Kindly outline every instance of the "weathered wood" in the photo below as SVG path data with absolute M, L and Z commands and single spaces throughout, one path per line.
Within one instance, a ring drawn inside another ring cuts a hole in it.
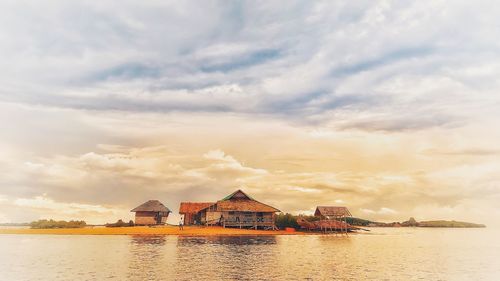
M 279 210 L 270 206 L 257 201 L 250 197 L 240 190 L 239 190 L 226 197 L 198 211 L 195 215 L 200 218 L 200 223 L 207 225 L 220 225 L 224 227 L 253 228 L 275 228 L 274 220 L 275 212 L 278 212 Z M 181 203 L 181 209 L 183 209 L 182 204 L 198 204 L 196 203 Z
M 150 225 L 165 224 L 167 220 L 168 216 L 168 213 L 156 212 L 150 212 L 143 211 L 139 212 L 135 212 L 135 224 L 138 225 Z
M 168 216 L 171 211 L 164 205 L 160 201 L 156 200 L 150 200 L 146 202 L 131 210 L 131 212 L 135 212 L 135 224 L 140 225 L 158 225 L 165 224 L 167 220 Z

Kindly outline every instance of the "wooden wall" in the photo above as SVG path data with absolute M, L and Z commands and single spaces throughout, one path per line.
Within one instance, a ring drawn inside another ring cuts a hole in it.
M 261 226 L 263 227 L 270 226 L 274 226 L 274 213 L 262 212 L 228 212 L 226 211 L 221 213 L 219 211 L 218 216 L 223 215 L 224 219 L 224 225 L 226 226 L 257 227 Z M 208 218 L 208 212 L 207 215 Z
M 218 223 L 219 220 L 222 214 L 221 212 L 213 211 L 208 211 L 206 214 L 206 220 L 208 224 L 214 224 Z
M 138 225 L 154 225 L 158 224 L 156 220 L 157 212 L 136 212 L 135 215 L 135 224 Z M 167 222 L 168 214 L 161 216 L 161 223 L 164 224 Z
M 194 222 L 194 214 L 189 213 L 185 213 L 184 215 L 183 213 L 184 219 L 184 225 L 192 225 Z
M 201 210 L 200 215 L 201 223 L 208 225 L 217 225 L 222 215 L 224 217 L 224 226 L 243 227 L 270 227 L 274 226 L 274 213 L 266 212 L 232 212 L 224 211 L 222 212 L 206 210 Z

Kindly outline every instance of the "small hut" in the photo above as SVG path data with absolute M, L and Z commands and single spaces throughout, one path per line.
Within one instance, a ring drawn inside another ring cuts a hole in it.
M 213 202 L 180 202 L 179 214 L 183 215 L 184 219 L 184 225 L 188 225 L 199 224 L 201 223 L 201 217 L 199 212 L 204 209 L 216 203 Z
M 150 200 L 131 210 L 131 212 L 135 212 L 135 225 L 162 225 L 166 223 L 168 216 L 171 211 L 164 205 L 160 201 L 156 200 Z

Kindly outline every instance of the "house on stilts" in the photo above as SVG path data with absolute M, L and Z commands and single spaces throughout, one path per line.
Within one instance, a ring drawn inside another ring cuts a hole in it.
M 341 219 L 345 219 L 347 217 L 353 217 L 347 208 L 348 207 L 336 206 L 318 206 L 315 211 L 314 216 L 319 217 L 322 219 L 329 219 L 329 220 L 333 219 L 337 220 Z
M 166 224 L 168 216 L 171 211 L 164 205 L 160 201 L 156 200 L 150 200 L 131 210 L 131 212 L 135 212 L 135 225 L 162 225 Z
M 352 216 L 347 207 L 339 206 L 318 206 L 315 211 L 314 216 L 321 219 L 317 222 L 321 229 L 328 230 L 338 231 L 347 233 L 351 227 L 347 222 L 347 218 Z
M 280 212 L 280 210 L 266 204 L 260 202 L 252 198 L 241 190 L 238 190 L 218 201 L 213 203 L 203 203 L 181 202 L 179 213 L 184 214 L 184 221 L 186 225 L 194 223 L 194 221 L 204 225 L 219 225 L 225 227 L 252 228 L 257 229 L 276 229 L 274 220 L 276 212 Z

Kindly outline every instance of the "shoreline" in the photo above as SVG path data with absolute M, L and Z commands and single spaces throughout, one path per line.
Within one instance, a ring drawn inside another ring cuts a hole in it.
M 178 226 L 169 226 L 150 227 L 146 226 L 122 227 L 96 227 L 74 228 L 41 229 L 21 228 L 4 228 L 0 227 L 0 235 L 90 235 L 151 235 L 184 236 L 267 236 L 290 235 L 335 235 L 335 233 L 297 231 L 291 232 L 283 230 L 260 230 L 232 228 L 225 228 L 218 226 L 185 226 L 183 230 L 179 230 Z M 471 227 L 410 227 L 413 228 L 423 228 L 427 229 L 438 228 L 467 229 Z M 373 228 L 407 228 L 405 227 L 368 227 L 360 230 L 369 230 Z M 359 234 L 359 232 L 352 232 L 348 234 Z
M 149 227 L 145 226 L 135 226 L 133 227 L 115 227 L 111 228 L 107 227 L 64 228 L 54 229 L 9 228 L 0 228 L 0 234 L 12 234 L 45 235 L 166 235 L 189 236 L 264 236 L 287 235 L 313 235 L 316 233 L 304 232 L 300 231 L 290 232 L 283 230 L 257 230 L 233 228 L 213 227 L 185 226 L 183 231 L 176 226 Z

